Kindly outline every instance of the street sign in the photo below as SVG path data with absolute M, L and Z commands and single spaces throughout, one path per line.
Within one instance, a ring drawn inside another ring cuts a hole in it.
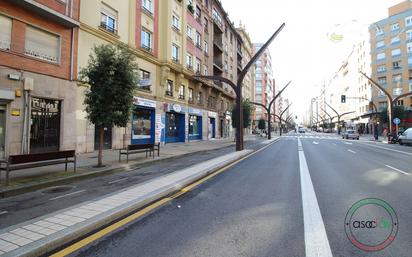
M 393 121 L 393 122 L 395 125 L 399 125 L 401 122 L 402 121 L 398 118 L 395 118 Z

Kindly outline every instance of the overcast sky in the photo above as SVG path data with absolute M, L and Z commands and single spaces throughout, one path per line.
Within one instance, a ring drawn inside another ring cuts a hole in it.
M 387 8 L 403 0 L 348 0 L 344 1 L 330 0 L 297 0 L 293 1 L 275 0 L 221 0 L 224 7 L 228 12 L 230 18 L 237 26 L 240 20 L 245 26 L 253 42 L 264 42 L 284 21 L 287 25 L 272 44 L 270 49 L 273 60 L 274 74 L 278 86 L 283 87 L 290 79 L 294 82 L 284 95 L 293 101 L 293 113 L 298 115 L 301 121 L 309 105 L 311 96 L 316 96 L 322 82 L 330 79 L 350 52 L 351 46 L 359 36 L 361 31 L 367 31 L 368 25 L 387 17 L 388 13 Z M 332 42 L 327 35 L 335 31 L 344 35 L 342 42 Z

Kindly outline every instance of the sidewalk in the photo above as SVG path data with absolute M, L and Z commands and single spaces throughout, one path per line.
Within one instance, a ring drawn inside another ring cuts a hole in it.
M 73 165 L 69 163 L 67 173 L 63 164 L 13 171 L 10 174 L 10 183 L 7 187 L 4 185 L 5 179 L 5 172 L 1 172 L 0 177 L 0 193 L 6 191 L 55 182 L 65 180 L 76 179 L 80 177 L 93 176 L 100 174 L 119 171 L 123 171 L 138 167 L 173 158 L 186 155 L 197 152 L 208 151 L 227 147 L 235 145 L 233 138 L 226 138 L 224 139 L 217 139 L 205 141 L 193 141 L 185 143 L 166 144 L 160 148 L 160 158 L 156 154 L 155 158 L 149 157 L 147 159 L 145 153 L 134 154 L 129 157 L 129 161 L 127 164 L 124 155 L 121 162 L 118 161 L 118 150 L 105 150 L 103 153 L 103 163 L 107 166 L 100 168 L 93 167 L 97 164 L 97 152 L 81 154 L 77 155 L 77 170 L 75 174 L 73 171 Z M 247 135 L 245 141 L 265 140 L 261 136 Z

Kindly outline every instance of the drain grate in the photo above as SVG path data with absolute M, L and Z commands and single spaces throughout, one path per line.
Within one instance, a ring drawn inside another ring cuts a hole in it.
M 46 194 L 51 194 L 60 193 L 64 192 L 69 191 L 75 187 L 76 186 L 65 185 L 64 186 L 60 186 L 50 187 L 40 191 L 41 193 Z

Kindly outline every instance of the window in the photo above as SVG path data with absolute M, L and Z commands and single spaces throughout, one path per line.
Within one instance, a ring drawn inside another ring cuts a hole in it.
M 145 50 L 149 52 L 152 52 L 152 34 L 148 31 L 146 29 L 142 28 L 141 35 L 141 47 Z
M 187 68 L 192 70 L 193 68 L 193 58 L 191 54 L 187 53 L 186 60 L 186 66 Z
M 406 30 L 406 39 L 408 40 L 412 40 L 412 30 L 408 30 L 407 32 Z
M 391 25 L 391 30 L 394 31 L 401 29 L 400 28 L 400 27 L 399 23 L 396 23 Z
M 142 8 L 147 11 L 151 13 L 153 13 L 153 7 L 152 0 L 142 0 Z
M 412 83 L 410 83 L 409 86 L 409 91 L 412 92 Z
M 204 71 L 204 74 L 202 75 L 208 75 L 208 68 L 205 64 L 203 71 Z
M 193 31 L 192 27 L 188 25 L 187 28 L 187 37 L 191 39 L 192 41 L 193 39 Z
M 381 65 L 377 67 L 377 71 L 378 73 L 382 72 L 386 72 L 386 66 L 385 65 Z
M 110 7 L 102 3 L 101 10 L 101 22 L 100 27 L 104 29 L 109 32 L 117 34 L 117 23 L 118 15 L 117 11 Z
M 173 81 L 169 80 L 167 80 L 167 84 L 166 93 L 165 92 L 166 96 L 173 96 Z
M 182 84 L 179 88 L 179 99 L 184 100 L 185 98 L 185 86 L 183 85 Z
M 205 16 L 204 19 L 204 31 L 207 32 L 208 32 L 209 21 L 208 20 Z
M 60 59 L 60 40 L 59 36 L 55 35 L 39 29 L 29 26 L 26 27 L 25 44 L 25 54 L 32 57 L 51 62 L 58 63 Z
M 401 51 L 398 47 L 398 49 L 393 49 L 391 52 L 392 57 L 398 56 L 401 55 Z
M 403 88 L 393 88 L 393 96 L 398 96 L 403 94 Z
M 139 72 L 139 76 L 138 89 L 146 90 L 150 91 L 151 89 L 151 83 L 150 76 L 150 72 L 146 71 L 142 69 L 140 69 Z
M 385 46 L 384 40 L 380 40 L 382 41 L 378 41 L 376 44 L 376 48 L 380 48 Z
M 400 42 L 400 37 L 398 36 L 394 37 L 391 39 L 391 44 L 395 44 Z
M 400 69 L 401 67 L 400 63 L 402 63 L 400 61 L 396 61 L 392 63 L 393 67 L 393 69 Z
M 404 100 L 399 100 L 397 101 L 396 101 L 395 105 L 398 106 L 403 106 L 404 104 Z
M 196 74 L 200 74 L 201 72 L 201 60 L 197 58 L 196 59 L 196 71 L 195 69 Z
M 401 82 L 402 80 L 402 74 L 396 74 L 394 75 L 393 76 L 393 81 L 396 82 Z
M 209 7 L 209 0 L 205 0 L 205 6 L 208 7 Z
M 377 60 L 381 60 L 385 59 L 385 53 L 381 53 L 377 54 Z
M 203 102 L 203 97 L 202 92 L 198 92 L 197 96 L 197 100 L 198 104 L 202 104 Z
M 178 63 L 179 61 L 179 48 L 176 44 L 172 44 L 172 59 L 173 61 Z
M 387 82 L 387 78 L 385 77 L 378 77 L 378 83 L 381 84 L 386 84 Z
M 384 33 L 383 29 L 377 26 L 376 27 L 376 36 L 378 36 L 384 34 Z
M 0 15 L 0 49 L 6 50 L 10 50 L 11 44 L 11 37 L 12 25 L 12 21 L 10 18 Z
M 172 27 L 177 30 L 180 30 L 180 20 L 177 16 L 173 15 L 172 18 Z
M 408 43 L 407 44 L 407 53 L 411 53 L 412 51 L 412 42 Z
M 409 56 L 408 59 L 408 65 L 411 66 L 412 64 L 412 56 Z
M 205 54 L 208 54 L 208 42 L 206 41 L 204 41 L 204 50 Z
M 199 22 L 201 18 L 201 11 L 200 7 L 196 6 L 195 15 L 196 18 Z
M 189 102 L 191 102 L 192 104 L 193 100 L 193 89 L 191 88 L 189 88 L 188 93 L 188 98 Z
M 405 22 L 406 26 L 411 26 L 412 24 L 412 16 L 407 17 L 405 18 Z
M 201 34 L 198 32 L 196 32 L 196 39 L 195 43 L 196 41 L 196 46 L 200 47 L 201 49 Z

